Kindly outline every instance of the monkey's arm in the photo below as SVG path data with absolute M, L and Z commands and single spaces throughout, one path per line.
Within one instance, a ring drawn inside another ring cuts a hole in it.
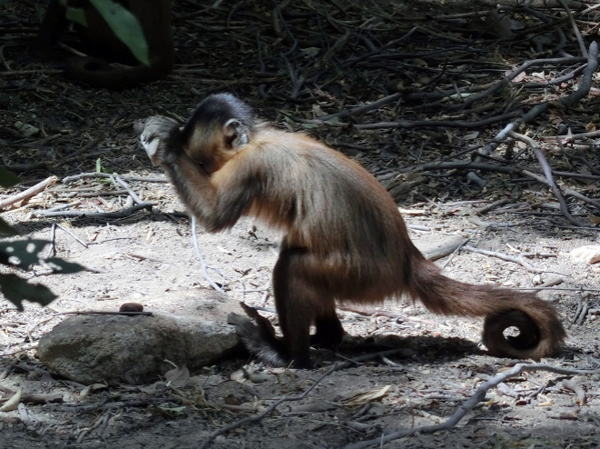
M 183 151 L 176 158 L 173 162 L 167 160 L 161 164 L 172 180 L 181 198 L 189 209 L 205 227 L 209 232 L 216 232 L 233 226 L 246 211 L 252 202 L 254 195 L 252 186 L 248 182 L 244 182 L 244 176 L 237 170 L 234 175 L 242 177 L 235 179 L 225 179 L 216 173 L 212 176 L 208 175 L 202 166 L 189 158 Z M 227 170 L 226 164 L 221 170 Z
M 180 197 L 189 209 L 205 227 L 209 232 L 216 232 L 233 226 L 249 207 L 256 195 L 256 184 L 251 177 L 249 168 L 239 161 L 231 161 L 219 171 L 210 176 L 201 164 L 190 158 L 182 148 L 180 127 L 178 123 L 169 118 L 161 116 L 153 116 L 142 122 L 134 124 L 136 131 L 141 132 L 142 144 L 154 165 L 160 165 L 165 171 L 176 188 Z M 235 170 L 230 168 L 236 164 Z M 234 177 L 228 173 L 235 173 Z

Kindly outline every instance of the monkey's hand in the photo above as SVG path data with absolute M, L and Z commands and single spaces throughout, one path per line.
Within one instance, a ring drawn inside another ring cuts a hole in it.
M 169 156 L 174 155 L 181 151 L 180 134 L 180 126 L 178 122 L 170 118 L 163 116 L 152 116 L 144 120 L 139 120 L 134 123 L 134 129 L 140 136 L 141 142 L 154 166 L 169 162 Z

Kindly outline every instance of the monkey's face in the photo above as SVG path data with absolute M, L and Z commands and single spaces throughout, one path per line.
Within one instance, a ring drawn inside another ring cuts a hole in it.
M 202 123 L 187 123 L 182 132 L 183 140 L 182 144 L 183 150 L 190 159 L 202 166 L 207 173 L 211 174 L 219 170 L 232 158 L 248 144 L 249 140 L 249 130 L 239 121 L 235 119 L 229 119 L 223 125 L 215 121 L 206 124 Z

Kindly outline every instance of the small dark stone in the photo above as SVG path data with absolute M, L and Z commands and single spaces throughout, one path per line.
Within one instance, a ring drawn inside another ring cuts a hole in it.
M 119 311 L 122 312 L 143 312 L 144 308 L 142 304 L 131 302 L 127 303 L 125 303 L 120 306 Z

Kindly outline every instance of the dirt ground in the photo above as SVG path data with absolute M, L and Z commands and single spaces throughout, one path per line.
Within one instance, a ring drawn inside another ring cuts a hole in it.
M 61 312 L 102 309 L 188 289 L 210 289 L 194 252 L 189 222 L 172 188 L 149 162 L 132 129 L 133 120 L 158 113 L 185 118 L 206 92 L 233 90 L 279 126 L 310 133 L 359 161 L 391 189 L 402 187 L 395 196 L 417 243 L 458 236 L 468 238 L 471 247 L 524 258 L 532 266 L 463 250 L 438 261 L 447 275 L 460 280 L 519 288 L 547 285 L 538 295 L 556 305 L 569 336 L 560 356 L 541 361 L 554 366 L 575 369 L 600 369 L 598 325 L 600 266 L 574 262 L 569 253 L 576 247 L 600 243 L 597 226 L 575 227 L 562 217 L 555 198 L 546 186 L 517 176 L 481 171 L 488 184 L 483 188 L 467 181 L 467 170 L 418 171 L 417 167 L 436 160 L 471 160 L 465 148 L 486 145 L 509 120 L 475 130 L 460 127 L 368 130 L 305 122 L 312 117 L 371 102 L 385 93 L 383 86 L 393 81 L 428 87 L 409 73 L 448 38 L 469 39 L 443 22 L 426 38 L 414 35 L 398 45 L 413 52 L 410 68 L 399 69 L 383 83 L 377 64 L 353 67 L 324 82 L 302 87 L 300 95 L 290 95 L 289 64 L 305 64 L 320 41 L 295 45 L 272 35 L 271 9 L 258 2 L 222 6 L 201 16 L 192 14 L 205 5 L 183 0 L 173 5 L 178 64 L 169 79 L 125 91 L 93 89 L 64 81 L 51 63 L 41 64 L 30 52 L 42 2 L 24 1 L 1 6 L 4 72 L 0 72 L 0 141 L 2 162 L 20 174 L 21 186 L 0 191 L 1 200 L 54 174 L 60 180 L 37 196 L 1 214 L 26 237 L 53 240 L 57 256 L 84 265 L 91 270 L 73 275 L 50 276 L 41 268 L 28 275 L 51 288 L 60 297 L 46 308 L 28 302 L 23 313 L 0 298 L 0 395 L 21 388 L 24 394 L 59 395 L 57 402 L 22 402 L 15 411 L 0 412 L 0 448 L 198 448 L 216 430 L 263 410 L 281 397 L 303 393 L 336 362 L 396 348 L 398 353 L 358 363 L 327 375 L 303 400 L 284 403 L 260 421 L 243 424 L 214 439 L 211 448 L 338 448 L 389 433 L 441 423 L 456 411 L 483 382 L 513 366 L 518 361 L 489 357 L 480 343 L 482 320 L 434 316 L 419 305 L 388 302 L 371 315 L 339 310 L 348 339 L 337 351 L 315 350 L 316 370 L 273 369 L 244 358 L 227 359 L 192 374 L 186 387 L 174 387 L 159 379 L 152 385 L 83 385 L 54 375 L 37 360 L 35 348 L 40 337 L 66 317 Z M 588 448 L 600 447 L 600 374 L 566 375 L 540 371 L 523 374 L 487 391 L 485 398 L 452 429 L 431 434 L 419 432 L 384 445 L 391 448 Z M 280 234 L 244 218 L 229 232 L 211 235 L 199 230 L 199 245 L 212 278 L 225 286 L 230 300 L 273 309 L 269 278 L 277 256 Z M 396 38 L 409 31 L 412 17 L 423 30 L 434 16 L 472 12 L 461 4 L 452 8 L 424 2 L 416 5 L 382 2 L 372 11 L 363 9 L 342 23 L 355 28 L 371 21 L 397 26 Z M 533 57 L 529 47 L 484 40 L 457 72 L 493 67 L 477 83 L 496 80 L 503 71 Z M 63 205 L 71 211 L 114 212 L 131 206 L 128 193 L 105 177 L 93 176 L 64 183 L 64 177 L 100 170 L 118 174 L 139 197 L 155 205 L 120 218 L 44 217 L 36 213 Z M 579 133 L 597 120 L 597 102 L 592 99 L 571 110 L 555 109 L 527 129 L 536 137 L 554 136 L 562 123 Z M 412 120 L 482 119 L 475 111 L 458 118 L 403 103 L 382 111 L 372 111 L 349 121 L 356 124 L 402 117 Z M 600 170 L 598 140 L 586 139 L 566 150 Z M 333 43 L 341 32 L 332 25 L 344 2 L 328 2 L 320 23 Z M 561 179 L 561 184 L 598 199 L 598 179 Z M 580 166 L 554 148 L 544 147 L 555 170 L 578 171 Z M 527 101 L 518 88 L 492 99 L 496 108 Z M 582 219 L 599 215 L 589 205 L 570 199 L 571 213 Z M 519 163 L 537 173 L 541 171 L 534 156 L 518 145 Z M 500 199 L 509 201 L 480 217 L 473 211 Z M 386 34 L 375 28 L 366 33 L 379 46 Z M 299 35 L 298 15 L 289 15 L 287 24 Z M 261 69 L 256 55 L 258 34 L 263 38 Z M 526 76 L 552 78 L 560 73 L 546 66 L 546 73 Z M 300 13 L 316 12 L 308 1 L 297 7 Z M 341 60 L 364 51 L 357 43 Z M 264 81 L 268 71 L 275 72 L 275 81 Z M 504 146 L 491 159 L 504 157 Z

